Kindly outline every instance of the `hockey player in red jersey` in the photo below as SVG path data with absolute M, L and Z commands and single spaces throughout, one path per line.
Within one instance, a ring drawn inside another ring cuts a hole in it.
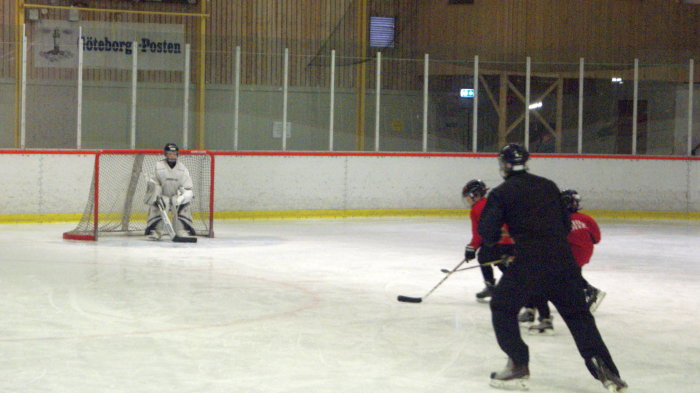
M 568 236 L 568 240 L 571 246 L 574 257 L 580 269 L 589 262 L 593 253 L 594 245 L 599 243 L 601 239 L 601 233 L 596 221 L 592 217 L 580 212 L 580 203 L 581 199 L 577 191 L 570 189 L 562 192 L 562 197 L 566 206 L 570 213 L 570 217 L 572 222 L 572 228 Z M 604 292 L 592 286 L 584 279 L 586 300 L 591 312 L 594 312 L 600 304 L 605 296 Z
M 570 215 L 572 226 L 567 238 L 577 265 L 581 268 L 590 261 L 594 249 L 594 245 L 599 243 L 601 239 L 601 233 L 596 221 L 591 217 L 579 211 L 581 198 L 576 190 L 568 189 L 561 192 L 562 199 Z M 524 324 L 534 321 L 534 307 L 539 312 L 539 324 L 528 327 L 530 334 L 551 334 L 553 330 L 552 319 L 548 305 L 546 301 L 535 301 L 533 305 L 528 305 L 519 316 L 519 321 Z M 583 279 L 586 302 L 591 312 L 595 311 L 605 297 L 606 293 L 590 285 L 585 279 Z
M 477 230 L 480 217 L 487 200 L 486 195 L 488 190 L 484 182 L 478 179 L 472 179 L 462 188 L 462 196 L 466 203 L 471 207 L 470 212 L 470 216 L 472 231 L 472 237 L 465 249 L 465 259 L 469 261 L 477 257 L 477 253 L 482 243 L 482 239 Z M 512 255 L 513 241 L 507 234 L 504 226 L 503 234 L 495 253 L 490 253 L 479 251 L 478 260 L 484 281 L 486 285 L 484 289 L 476 294 L 477 302 L 487 303 L 491 297 L 491 292 L 495 285 L 495 279 L 492 266 L 483 264 L 485 263 L 500 259 L 503 255 Z M 501 270 L 504 268 L 500 265 L 498 265 Z

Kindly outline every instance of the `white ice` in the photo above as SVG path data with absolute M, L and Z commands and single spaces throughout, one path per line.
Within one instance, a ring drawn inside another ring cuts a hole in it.
M 215 239 L 200 239 L 196 245 L 149 241 L 140 237 L 107 237 L 95 243 L 61 240 L 61 233 L 72 228 L 70 224 L 0 225 L 0 392 L 34 393 L 171 392 L 203 392 L 464 393 L 497 392 L 488 386 L 489 372 L 503 368 L 506 358 L 495 343 L 488 306 L 476 302 L 473 295 L 483 287 L 478 269 L 456 273 L 421 304 L 398 303 L 397 295 L 422 296 L 443 277 L 440 268 L 451 268 L 459 262 L 470 230 L 465 218 L 403 218 L 387 219 L 217 221 Z M 700 392 L 700 222 L 603 221 L 603 238 L 584 274 L 590 282 L 608 293 L 595 315 L 598 326 L 632 393 Z M 531 391 L 547 393 L 602 393 L 606 390 L 589 375 L 562 320 L 555 312 L 555 337 L 523 336 L 530 347 Z

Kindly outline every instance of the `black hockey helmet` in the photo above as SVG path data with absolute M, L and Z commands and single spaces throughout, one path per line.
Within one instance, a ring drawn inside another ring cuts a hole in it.
M 561 196 L 568 211 L 574 213 L 572 212 L 577 212 L 580 208 L 580 204 L 581 198 L 577 191 L 572 189 L 568 189 L 561 192 Z
M 486 195 L 488 189 L 487 189 L 486 185 L 482 180 L 478 179 L 473 179 L 466 183 L 462 190 L 462 197 L 469 197 L 476 200 L 476 197 L 482 197 Z
M 503 177 L 509 176 L 512 172 L 527 171 L 527 167 L 526 163 L 529 158 L 529 152 L 523 146 L 513 143 L 505 145 L 500 151 L 499 156 L 499 162 L 501 169 L 501 173 Z
M 174 143 L 167 143 L 164 147 L 164 153 L 171 152 L 175 152 L 179 154 L 179 150 L 178 146 Z
M 177 158 L 172 159 L 168 159 L 167 157 L 167 153 L 171 152 L 175 152 L 176 153 L 176 157 L 179 156 L 179 150 L 178 146 L 174 143 L 167 143 L 164 147 L 164 154 L 169 163 L 172 165 L 177 162 Z

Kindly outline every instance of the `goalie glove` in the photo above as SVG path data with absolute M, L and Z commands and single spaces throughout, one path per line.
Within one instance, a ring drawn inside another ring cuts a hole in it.
M 467 262 L 468 262 L 476 258 L 476 250 L 471 245 L 467 245 L 465 248 L 465 252 L 464 257 Z
M 175 206 L 178 207 L 187 204 L 191 202 L 193 198 L 193 194 L 192 190 L 186 189 L 182 189 L 178 190 L 178 195 L 175 199 Z

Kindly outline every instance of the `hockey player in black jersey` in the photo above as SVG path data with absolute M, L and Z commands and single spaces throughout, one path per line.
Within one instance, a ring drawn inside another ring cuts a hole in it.
M 610 392 L 626 392 L 627 385 L 621 378 L 614 362 L 597 328 L 594 318 L 586 305 L 580 271 L 574 260 L 567 238 L 571 225 L 568 212 L 561 198 L 559 188 L 551 180 L 528 173 L 526 163 L 529 157 L 527 150 L 516 144 L 507 144 L 499 153 L 499 163 L 504 182 L 496 188 L 492 189 L 479 221 L 478 230 L 483 239 L 484 247 L 492 246 L 499 241 L 502 227 L 505 223 L 515 243 L 515 260 L 504 273 L 493 292 L 491 303 L 492 321 L 499 346 L 510 357 L 504 371 L 491 373 L 491 386 L 498 388 L 527 390 L 529 354 L 528 348 L 521 338 L 518 322 L 518 313 L 526 301 L 534 296 L 539 296 L 552 302 L 569 328 L 588 369 Z

